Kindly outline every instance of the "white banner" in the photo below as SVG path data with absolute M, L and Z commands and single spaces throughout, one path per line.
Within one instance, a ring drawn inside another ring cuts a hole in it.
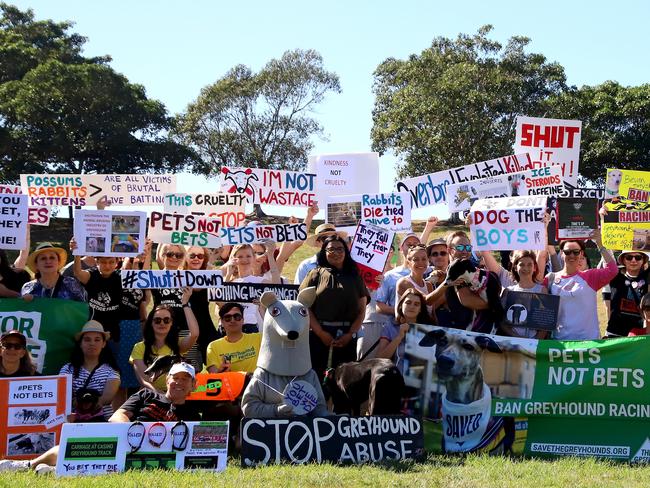
M 41 207 L 29 206 L 28 211 L 28 222 L 30 225 L 49 226 L 51 215 L 50 208 L 46 207 Z M 6 185 L 0 184 L 0 194 L 22 194 L 22 190 L 20 186 L 14 185 Z
M 211 218 L 218 218 L 220 222 L 221 227 L 236 227 L 241 225 L 246 218 L 245 209 L 246 197 L 240 194 L 224 193 L 200 194 L 173 193 L 164 195 L 164 213 L 173 213 L 185 215 L 190 214 L 205 215 Z
M 221 167 L 220 191 L 245 196 L 248 203 L 286 206 L 309 207 L 316 201 L 314 187 L 316 175 L 302 172 L 251 168 Z
M 408 193 L 386 193 L 382 194 L 331 195 L 326 198 L 326 214 L 325 221 L 334 225 L 340 230 L 346 231 L 350 234 L 354 233 L 359 222 L 378 226 L 396 232 L 411 232 L 411 209 L 410 205 L 411 199 Z
M 218 248 L 222 247 L 222 242 L 219 236 L 221 229 L 221 223 L 219 217 L 206 217 L 194 215 L 188 215 L 164 213 L 153 211 L 150 216 L 148 237 L 154 242 L 190 246 L 196 246 L 212 248 Z
M 161 289 L 182 288 L 187 286 L 198 289 L 217 287 L 221 286 L 223 282 L 222 271 L 216 270 L 121 270 L 122 287 L 126 289 Z
M 27 196 L 15 194 L 0 194 L 0 249 L 17 250 L 21 250 L 27 247 L 28 204 L 27 200 Z
M 263 224 L 259 225 L 251 224 L 245 226 L 233 228 L 226 228 L 221 230 L 221 239 L 225 245 L 249 244 L 262 243 L 270 240 L 278 243 L 290 241 L 304 241 L 307 237 L 307 226 L 303 223 L 295 224 Z
M 328 196 L 339 195 L 372 194 L 379 193 L 379 164 L 378 153 L 372 152 L 370 153 L 358 153 L 324 154 L 310 156 L 310 166 L 316 174 L 316 191 L 319 201 L 325 200 Z
M 77 249 L 72 252 L 74 256 L 101 256 L 134 257 L 144 252 L 147 216 L 145 212 L 130 212 L 90 210 L 76 210 L 74 222 L 74 236 L 77 243 Z

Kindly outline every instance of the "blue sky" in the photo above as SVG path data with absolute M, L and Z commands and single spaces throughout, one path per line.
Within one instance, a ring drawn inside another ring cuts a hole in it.
M 458 33 L 474 33 L 483 24 L 495 25 L 491 37 L 503 43 L 514 34 L 531 37 L 530 51 L 539 52 L 564 66 L 569 83 L 574 85 L 595 84 L 611 79 L 626 85 L 642 84 L 650 81 L 650 31 L 647 24 L 650 14 L 650 1 L 557 1 L 535 2 L 496 1 L 346 1 L 313 2 L 301 1 L 266 1 L 228 2 L 212 0 L 184 1 L 141 0 L 104 2 L 61 0 L 10 1 L 22 9 L 32 8 L 38 19 L 70 20 L 76 23 L 73 30 L 87 37 L 86 56 L 111 54 L 113 68 L 146 87 L 149 96 L 161 100 L 172 114 L 180 112 L 196 98 L 201 88 L 215 81 L 234 65 L 242 63 L 256 70 L 288 49 L 313 48 L 322 54 L 326 68 L 339 74 L 343 93 L 329 95 L 315 114 L 325 128 L 329 141 L 314 140 L 317 153 L 370 151 L 373 71 L 380 62 L 389 57 L 403 58 L 427 48 L 435 36 L 456 37 Z M 393 188 L 395 158 L 385 156 L 380 159 L 381 191 Z M 484 160 L 503 155 L 485 154 Z

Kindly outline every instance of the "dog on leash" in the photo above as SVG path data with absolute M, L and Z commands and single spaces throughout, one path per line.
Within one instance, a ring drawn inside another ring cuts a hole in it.
M 362 415 L 361 405 L 368 400 L 368 414 L 373 415 L 396 415 L 400 413 L 402 392 L 404 387 L 404 380 L 398 368 L 388 359 L 375 358 L 359 362 L 349 362 L 327 370 L 323 383 L 323 388 L 326 399 L 331 398 L 333 403 L 333 409 L 336 414 L 348 414 L 356 416 Z
M 452 334 L 443 329 L 435 329 L 425 335 L 418 345 L 425 347 L 435 346 L 436 370 L 440 382 L 444 383 L 446 390 L 442 400 L 443 429 L 442 452 L 487 452 L 491 454 L 511 453 L 515 437 L 514 419 L 510 417 L 491 417 L 491 392 L 484 380 L 480 362 L 483 351 L 502 353 L 502 348 L 489 336 L 462 334 Z

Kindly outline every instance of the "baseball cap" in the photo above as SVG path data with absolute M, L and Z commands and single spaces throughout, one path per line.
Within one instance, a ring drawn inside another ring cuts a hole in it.
M 189 374 L 195 380 L 195 369 L 190 363 L 180 362 L 182 363 L 177 363 L 172 366 L 169 371 L 168 375 L 172 376 L 177 373 L 182 372 Z
M 17 338 L 22 344 L 24 346 L 26 346 L 26 338 L 24 334 L 17 330 L 11 330 L 4 332 L 0 337 L 0 342 L 3 342 L 6 338 L 13 337 Z

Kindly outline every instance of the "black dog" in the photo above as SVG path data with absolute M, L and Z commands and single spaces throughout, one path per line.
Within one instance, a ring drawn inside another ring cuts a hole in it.
M 326 399 L 332 398 L 335 414 L 347 413 L 356 416 L 361 415 L 361 404 L 368 401 L 368 411 L 370 415 L 394 415 L 400 413 L 402 392 L 404 387 L 404 380 L 398 368 L 388 359 L 370 359 L 360 362 L 347 362 L 327 371 L 323 384 L 323 388 Z
M 185 360 L 184 356 L 174 355 L 167 356 L 163 356 L 157 357 L 154 362 L 143 372 L 150 377 L 152 382 L 156 381 L 159 377 L 167 374 L 173 365 L 177 363 L 184 362 Z

